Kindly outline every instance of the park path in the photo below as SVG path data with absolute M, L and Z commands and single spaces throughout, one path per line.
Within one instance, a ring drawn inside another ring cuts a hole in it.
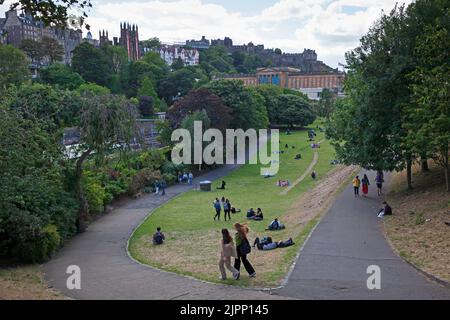
M 397 256 L 392 250 L 385 238 L 382 229 L 382 222 L 376 215 L 383 202 L 377 195 L 375 183 L 371 184 L 368 198 L 359 197 L 355 199 L 351 185 L 337 198 L 327 214 L 318 225 L 311 235 L 304 247 L 285 287 L 274 292 L 278 294 L 303 299 L 450 299 L 450 290 L 431 281 Z M 369 290 L 366 284 L 368 276 L 367 267 L 375 264 L 381 268 L 381 290 Z M 369 176 L 370 182 L 374 181 L 375 175 L 372 171 Z
M 281 190 L 280 195 L 285 195 L 289 192 L 305 179 L 312 171 L 313 169 L 316 165 L 319 159 L 319 155 L 318 151 L 314 148 L 313 159 L 308 167 L 299 178 L 294 181 L 291 185 L 282 191 Z M 318 142 L 319 145 L 326 140 L 324 139 Z
M 181 194 L 192 189 L 190 185 L 176 185 L 166 189 L 166 196 L 145 195 L 138 199 L 126 202 L 109 214 L 92 223 L 86 232 L 75 237 L 63 248 L 56 254 L 54 258 L 43 266 L 45 278 L 50 285 L 70 298 L 83 299 L 194 299 L 202 300 L 211 299 L 279 299 L 283 297 L 272 297 L 266 292 L 245 289 L 222 285 L 217 285 L 199 281 L 194 279 L 158 270 L 135 262 L 127 254 L 127 241 L 135 228 L 152 211 L 164 203 Z M 66 274 L 67 266 L 76 265 L 81 268 L 81 290 L 68 290 L 66 284 L 69 275 Z M 210 172 L 194 180 L 194 185 L 203 180 L 214 180 L 225 176 L 237 167 L 229 165 Z

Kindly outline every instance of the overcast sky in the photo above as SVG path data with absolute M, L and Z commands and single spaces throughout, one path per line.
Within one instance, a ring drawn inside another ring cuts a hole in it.
M 120 29 L 119 23 L 124 21 L 139 24 L 140 40 L 157 36 L 162 42 L 183 42 L 187 39 L 197 39 L 204 35 L 210 40 L 230 36 L 236 44 L 247 43 L 251 41 L 255 44 L 263 44 L 268 48 L 280 48 L 284 52 L 302 52 L 304 48 L 314 49 L 321 60 L 333 67 L 337 67 L 338 62 L 344 62 L 344 53 L 357 46 L 360 38 L 380 15 L 382 10 L 389 11 L 395 6 L 396 2 L 409 4 L 413 0 L 133 0 L 129 1 L 119 0 L 92 0 L 93 8 L 89 13 L 88 23 L 95 38 L 98 38 L 98 29 L 108 29 L 110 37 L 119 35 Z M 4 5 L 0 7 L 3 11 L 12 0 L 6 0 Z

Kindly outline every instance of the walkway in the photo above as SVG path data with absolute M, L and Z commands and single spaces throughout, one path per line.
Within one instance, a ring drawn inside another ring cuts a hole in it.
M 373 182 L 367 199 L 362 197 L 355 199 L 352 186 L 348 187 L 336 200 L 332 207 L 314 231 L 302 251 L 299 259 L 289 279 L 287 286 L 277 291 L 276 294 L 303 299 L 450 299 L 450 290 L 445 288 L 430 281 L 394 254 L 391 248 L 384 237 L 381 228 L 382 224 L 376 216 L 377 211 L 381 206 L 381 201 L 376 194 L 376 188 Z M 368 276 L 367 269 L 370 265 L 378 265 L 381 269 L 381 290 L 368 290 L 366 284 Z M 370 181 L 374 181 L 374 173 L 369 176 Z

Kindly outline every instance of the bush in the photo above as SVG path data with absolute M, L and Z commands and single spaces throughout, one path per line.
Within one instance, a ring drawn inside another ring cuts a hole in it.
M 159 170 L 165 165 L 167 161 L 164 155 L 160 150 L 156 149 L 152 149 L 152 150 L 144 152 L 139 156 L 140 166 L 142 168 L 148 168 L 152 170 Z
M 162 168 L 163 173 L 168 174 L 175 176 L 177 176 L 179 172 L 183 172 L 187 170 L 185 165 L 182 164 L 178 165 L 173 164 L 175 163 L 170 162 L 166 162 Z
M 146 168 L 137 173 L 133 178 L 130 184 L 128 191 L 129 195 L 135 195 L 141 190 L 146 187 L 151 187 L 154 183 L 156 180 L 160 180 L 162 177 L 160 171 L 152 171 L 151 169 L 147 168 Z
M 170 174 L 163 174 L 163 179 L 166 181 L 167 185 L 172 185 L 176 183 L 178 179 L 177 180 L 177 176 Z
M 90 213 L 101 213 L 104 209 L 105 200 L 108 198 L 104 188 L 97 182 L 92 180 L 85 183 L 84 189 L 86 198 L 88 203 Z

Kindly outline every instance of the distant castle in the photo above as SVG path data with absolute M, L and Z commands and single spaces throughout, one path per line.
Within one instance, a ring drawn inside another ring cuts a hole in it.
M 266 49 L 263 44 L 256 45 L 251 42 L 243 45 L 234 45 L 232 38 L 226 37 L 223 39 L 209 40 L 204 36 L 199 40 L 186 40 L 186 46 L 197 49 L 205 49 L 216 46 L 222 46 L 226 48 L 229 53 L 240 52 L 257 55 L 263 61 L 270 61 L 272 65 L 279 67 L 292 67 L 301 69 L 305 73 L 321 73 L 336 72 L 337 70 L 330 67 L 321 61 L 317 59 L 317 55 L 315 51 L 310 49 L 306 49 L 301 53 L 281 53 L 274 49 Z

